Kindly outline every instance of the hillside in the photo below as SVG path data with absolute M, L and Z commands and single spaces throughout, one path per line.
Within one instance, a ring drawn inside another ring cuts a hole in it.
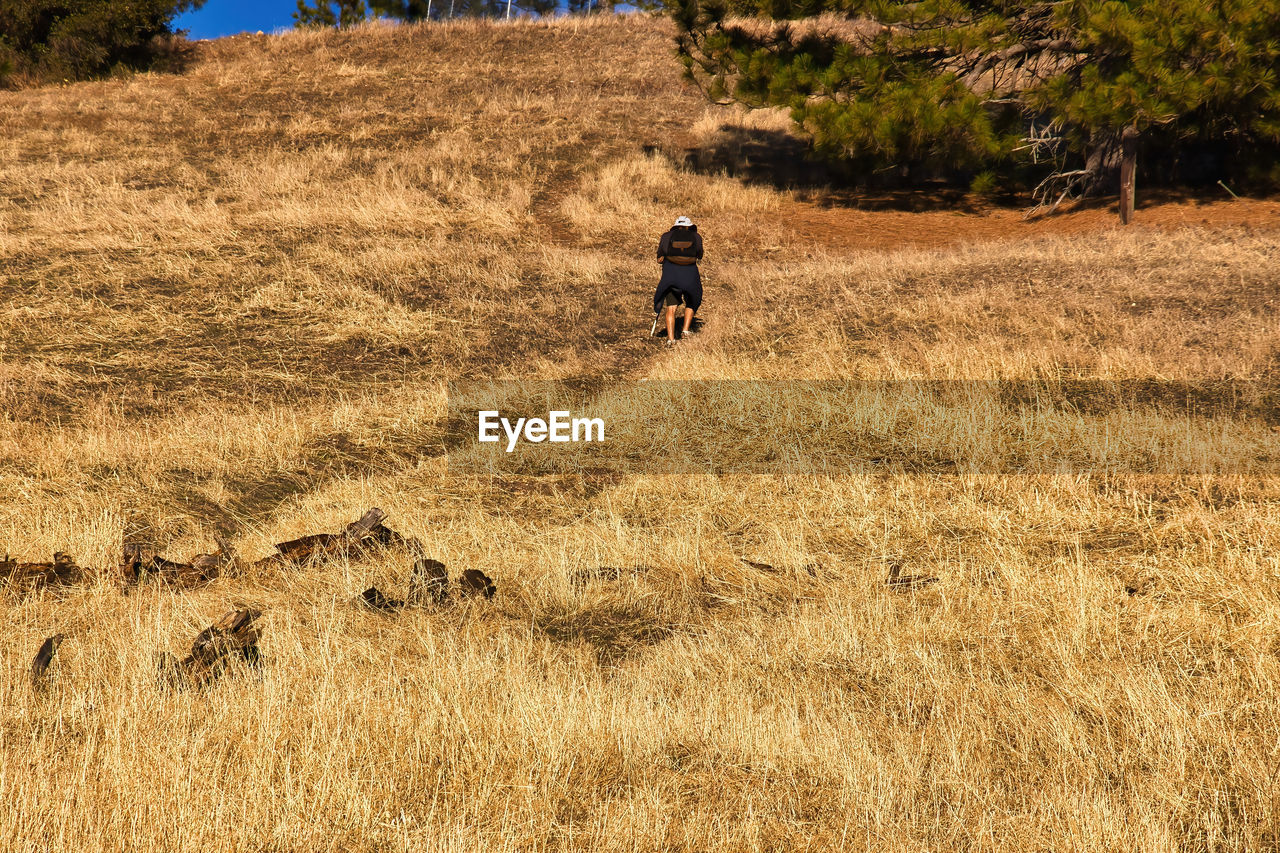
M 487 379 L 574 379 L 605 399 L 639 380 L 969 380 L 1073 379 L 1273 382 L 1279 353 L 1280 202 L 1154 199 L 1122 230 L 1104 205 L 1026 223 L 1020 211 L 827 189 L 799 159 L 780 119 L 713 108 L 681 81 L 667 22 L 638 16 L 538 23 L 460 23 L 242 37 L 204 43 L 191 71 L 0 94 L 0 549 L 31 562 L 63 550 L 94 571 L 67 588 L 0 591 L 0 849 L 268 851 L 997 849 L 1242 850 L 1276 846 L 1280 503 L 1270 422 L 1226 426 L 1201 418 L 1104 411 L 1108 437 L 1136 430 L 1191 454 L 1173 474 L 1151 475 L 1147 446 L 1124 446 L 1113 469 L 1018 474 L 945 465 L 807 474 L 480 476 L 449 464 L 448 382 Z M 403 592 L 413 562 L 398 548 L 294 568 L 251 562 L 303 533 L 338 530 L 374 505 L 454 574 L 478 567 L 497 582 L 497 596 L 381 615 L 351 604 L 366 587 Z M 707 330 L 669 352 L 647 339 L 656 237 L 682 212 L 706 234 Z M 262 609 L 262 662 L 196 691 L 158 686 L 156 653 L 178 652 L 231 606 Z M 218 536 L 247 559 L 206 584 L 120 583 L 122 537 L 187 561 Z M 27 669 L 43 638 L 67 634 L 39 690 Z M 1060 417 L 1068 449 L 1098 450 L 1076 419 Z M 767 446 L 773 426 L 759 414 L 746 430 Z M 1012 450 L 1034 457 L 1034 439 L 1015 435 Z M 891 565 L 931 582 L 909 589 Z

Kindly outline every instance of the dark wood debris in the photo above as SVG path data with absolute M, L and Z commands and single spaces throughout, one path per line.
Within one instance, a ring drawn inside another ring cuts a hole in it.
M 374 551 L 395 548 L 404 548 L 416 552 L 421 550 L 420 542 L 410 537 L 406 537 L 382 524 L 386 516 L 380 508 L 373 508 L 338 533 L 316 533 L 275 545 L 277 553 L 256 562 L 254 567 L 263 568 L 279 567 L 283 568 L 313 565 L 341 557 L 357 558 Z
M 444 604 L 448 597 L 448 574 L 444 562 L 420 556 L 415 562 L 410 575 L 408 594 L 409 603 L 417 605 L 433 604 L 438 605 Z
M 459 585 L 463 596 L 474 596 L 481 595 L 488 599 L 493 598 L 496 592 L 496 587 L 493 581 L 483 571 L 476 569 L 466 569 L 459 579 Z
M 886 584 L 892 588 L 903 590 L 920 588 L 935 583 L 939 580 L 936 576 L 931 576 L 911 574 L 902 574 L 902 562 L 895 561 L 890 566 Z
M 175 562 L 159 555 L 155 551 L 140 543 L 123 543 L 120 576 L 126 588 L 151 579 L 160 579 L 182 586 L 191 586 L 211 581 L 236 565 L 236 556 L 233 548 L 222 537 L 215 537 L 217 548 L 212 554 L 197 554 L 190 563 Z
M 12 559 L 7 555 L 0 562 L 0 586 L 11 586 L 23 592 L 28 592 L 45 587 L 75 584 L 83 578 L 84 571 L 71 556 L 59 551 L 54 553 L 52 562 L 20 562 Z
M 197 554 L 191 561 L 192 569 L 204 576 L 210 578 L 216 577 L 236 565 L 236 555 L 233 547 L 222 537 L 215 536 L 216 550 L 210 554 Z
M 192 644 L 190 656 L 180 661 L 172 653 L 162 653 L 159 660 L 159 676 L 162 686 L 178 689 L 207 686 L 217 679 L 234 663 L 255 666 L 260 660 L 259 642 L 260 632 L 258 621 L 262 612 L 248 608 L 229 611 L 209 627 L 199 633 Z
M 390 598 L 375 586 L 368 588 L 356 598 L 358 604 L 382 612 L 393 612 L 407 606 L 443 605 L 449 601 L 449 576 L 445 564 L 438 560 L 420 556 L 415 562 L 411 571 L 407 596 L 404 601 Z M 462 597 L 482 596 L 490 600 L 496 593 L 496 584 L 484 572 L 477 569 L 466 569 L 457 580 Z
M 421 555 L 421 543 L 411 537 L 406 537 L 384 525 L 385 513 L 374 507 L 338 533 L 318 533 L 277 544 L 275 554 L 254 562 L 254 567 L 295 567 L 323 562 L 340 556 L 359 557 L 378 549 L 402 548 Z M 130 541 L 127 536 L 122 545 L 118 576 L 125 593 L 131 587 L 149 579 L 161 579 L 180 586 L 200 585 L 241 567 L 241 563 L 232 546 L 223 538 L 215 537 L 216 548 L 210 553 L 196 554 L 189 563 L 168 559 L 147 543 Z M 10 587 L 25 593 L 44 587 L 79 583 L 89 571 L 77 565 L 73 558 L 58 550 L 50 562 L 19 562 L 6 555 L 0 562 L 0 588 Z
M 38 650 L 31 665 L 31 677 L 34 685 L 40 686 L 55 655 L 61 643 L 65 638 L 65 634 L 59 633 L 45 639 Z
M 382 612 L 394 612 L 404 607 L 404 601 L 389 598 L 375 586 L 371 586 L 363 592 L 357 598 L 358 603 L 370 609 Z

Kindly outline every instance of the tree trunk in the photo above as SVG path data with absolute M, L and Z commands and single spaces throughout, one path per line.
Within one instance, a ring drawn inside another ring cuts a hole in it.
M 1112 132 L 1099 130 L 1092 133 L 1088 145 L 1089 152 L 1085 166 L 1086 170 L 1093 176 L 1092 181 L 1094 188 L 1101 182 L 1114 177 L 1120 161 L 1120 146 L 1118 137 Z
M 1136 191 L 1135 180 L 1138 132 L 1135 127 L 1129 127 L 1124 130 L 1121 139 L 1120 189 L 1119 212 L 1122 224 L 1127 225 L 1131 222 L 1136 198 Z

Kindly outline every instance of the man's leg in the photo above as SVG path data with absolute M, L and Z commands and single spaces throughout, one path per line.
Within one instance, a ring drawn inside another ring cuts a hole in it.
M 695 313 L 693 309 L 686 307 L 683 327 L 682 336 L 688 333 L 695 315 Z
M 665 307 L 666 315 L 666 325 L 668 340 L 674 340 L 674 322 L 676 309 L 677 305 L 669 305 Z

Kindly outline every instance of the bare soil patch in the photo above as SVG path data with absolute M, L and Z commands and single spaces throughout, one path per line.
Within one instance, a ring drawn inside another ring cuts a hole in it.
M 795 199 L 783 205 L 782 216 L 791 240 L 832 251 L 882 251 L 906 248 L 947 248 L 974 243 L 1019 240 L 1049 235 L 1103 234 L 1126 230 L 1118 221 L 1115 200 L 1104 199 L 1066 209 L 1056 214 L 1027 220 L 1020 209 L 994 208 L 976 211 L 927 209 L 918 211 L 885 209 L 881 196 L 868 196 L 860 201 L 856 196 L 836 206 Z M 1187 227 L 1219 228 L 1244 226 L 1270 230 L 1280 228 L 1280 199 L 1246 199 L 1221 201 L 1171 200 L 1157 196 L 1153 201 L 1138 207 L 1132 230 L 1165 230 Z

